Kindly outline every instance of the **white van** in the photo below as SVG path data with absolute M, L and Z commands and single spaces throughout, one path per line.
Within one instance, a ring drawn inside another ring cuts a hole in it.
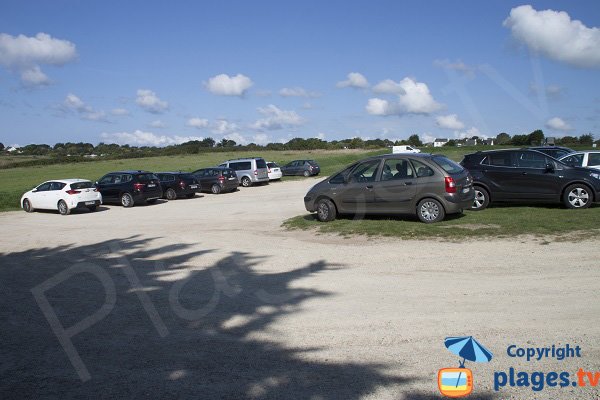
M 420 153 L 421 151 L 415 147 L 408 145 L 401 145 L 399 146 L 392 146 L 392 152 L 393 154 L 400 153 Z

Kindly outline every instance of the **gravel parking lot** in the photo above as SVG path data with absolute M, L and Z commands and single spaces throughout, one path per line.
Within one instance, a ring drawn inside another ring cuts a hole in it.
M 437 370 L 458 365 L 459 359 L 444 347 L 444 337 L 472 335 L 495 354 L 490 364 L 466 363 L 474 372 L 475 391 L 471 398 L 536 398 L 587 399 L 600 397 L 600 387 L 550 387 L 538 392 L 526 387 L 493 389 L 494 371 L 567 371 L 574 375 L 579 368 L 600 372 L 600 278 L 598 238 L 576 243 L 550 243 L 534 238 L 461 242 L 413 241 L 358 237 L 348 239 L 305 232 L 286 232 L 280 227 L 282 220 L 305 212 L 301 198 L 317 179 L 303 179 L 244 189 L 236 193 L 200 197 L 126 209 L 109 205 L 94 213 L 81 212 L 64 217 L 54 213 L 0 213 L 0 338 L 0 398 L 184 398 L 421 399 L 438 398 Z M 581 347 L 581 358 L 531 360 L 509 357 L 505 351 L 511 343 L 525 348 L 568 344 Z

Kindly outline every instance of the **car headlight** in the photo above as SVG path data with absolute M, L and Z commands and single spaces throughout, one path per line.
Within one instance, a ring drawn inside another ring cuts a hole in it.
M 594 172 L 590 173 L 590 176 L 592 177 L 600 180 L 600 173 L 599 173 Z

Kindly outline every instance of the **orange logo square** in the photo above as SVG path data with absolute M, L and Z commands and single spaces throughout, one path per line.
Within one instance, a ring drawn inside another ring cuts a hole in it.
M 455 398 L 469 395 L 473 389 L 473 381 L 472 372 L 470 369 L 462 368 L 445 368 L 438 371 L 438 387 L 441 393 L 445 396 Z

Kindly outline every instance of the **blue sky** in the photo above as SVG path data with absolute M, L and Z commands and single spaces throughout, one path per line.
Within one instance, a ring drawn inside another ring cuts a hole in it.
M 513 135 L 542 128 L 547 136 L 579 135 L 590 132 L 600 139 L 600 2 L 423 1 L 253 1 L 186 2 L 118 1 L 85 2 L 79 1 L 3 1 L 0 12 L 0 141 L 7 144 L 74 142 L 114 142 L 141 145 L 166 145 L 209 136 L 219 140 L 226 137 L 241 143 L 286 141 L 294 137 L 320 137 L 329 140 L 353 137 L 401 139 L 417 133 L 425 142 L 437 137 L 494 136 L 503 131 Z

